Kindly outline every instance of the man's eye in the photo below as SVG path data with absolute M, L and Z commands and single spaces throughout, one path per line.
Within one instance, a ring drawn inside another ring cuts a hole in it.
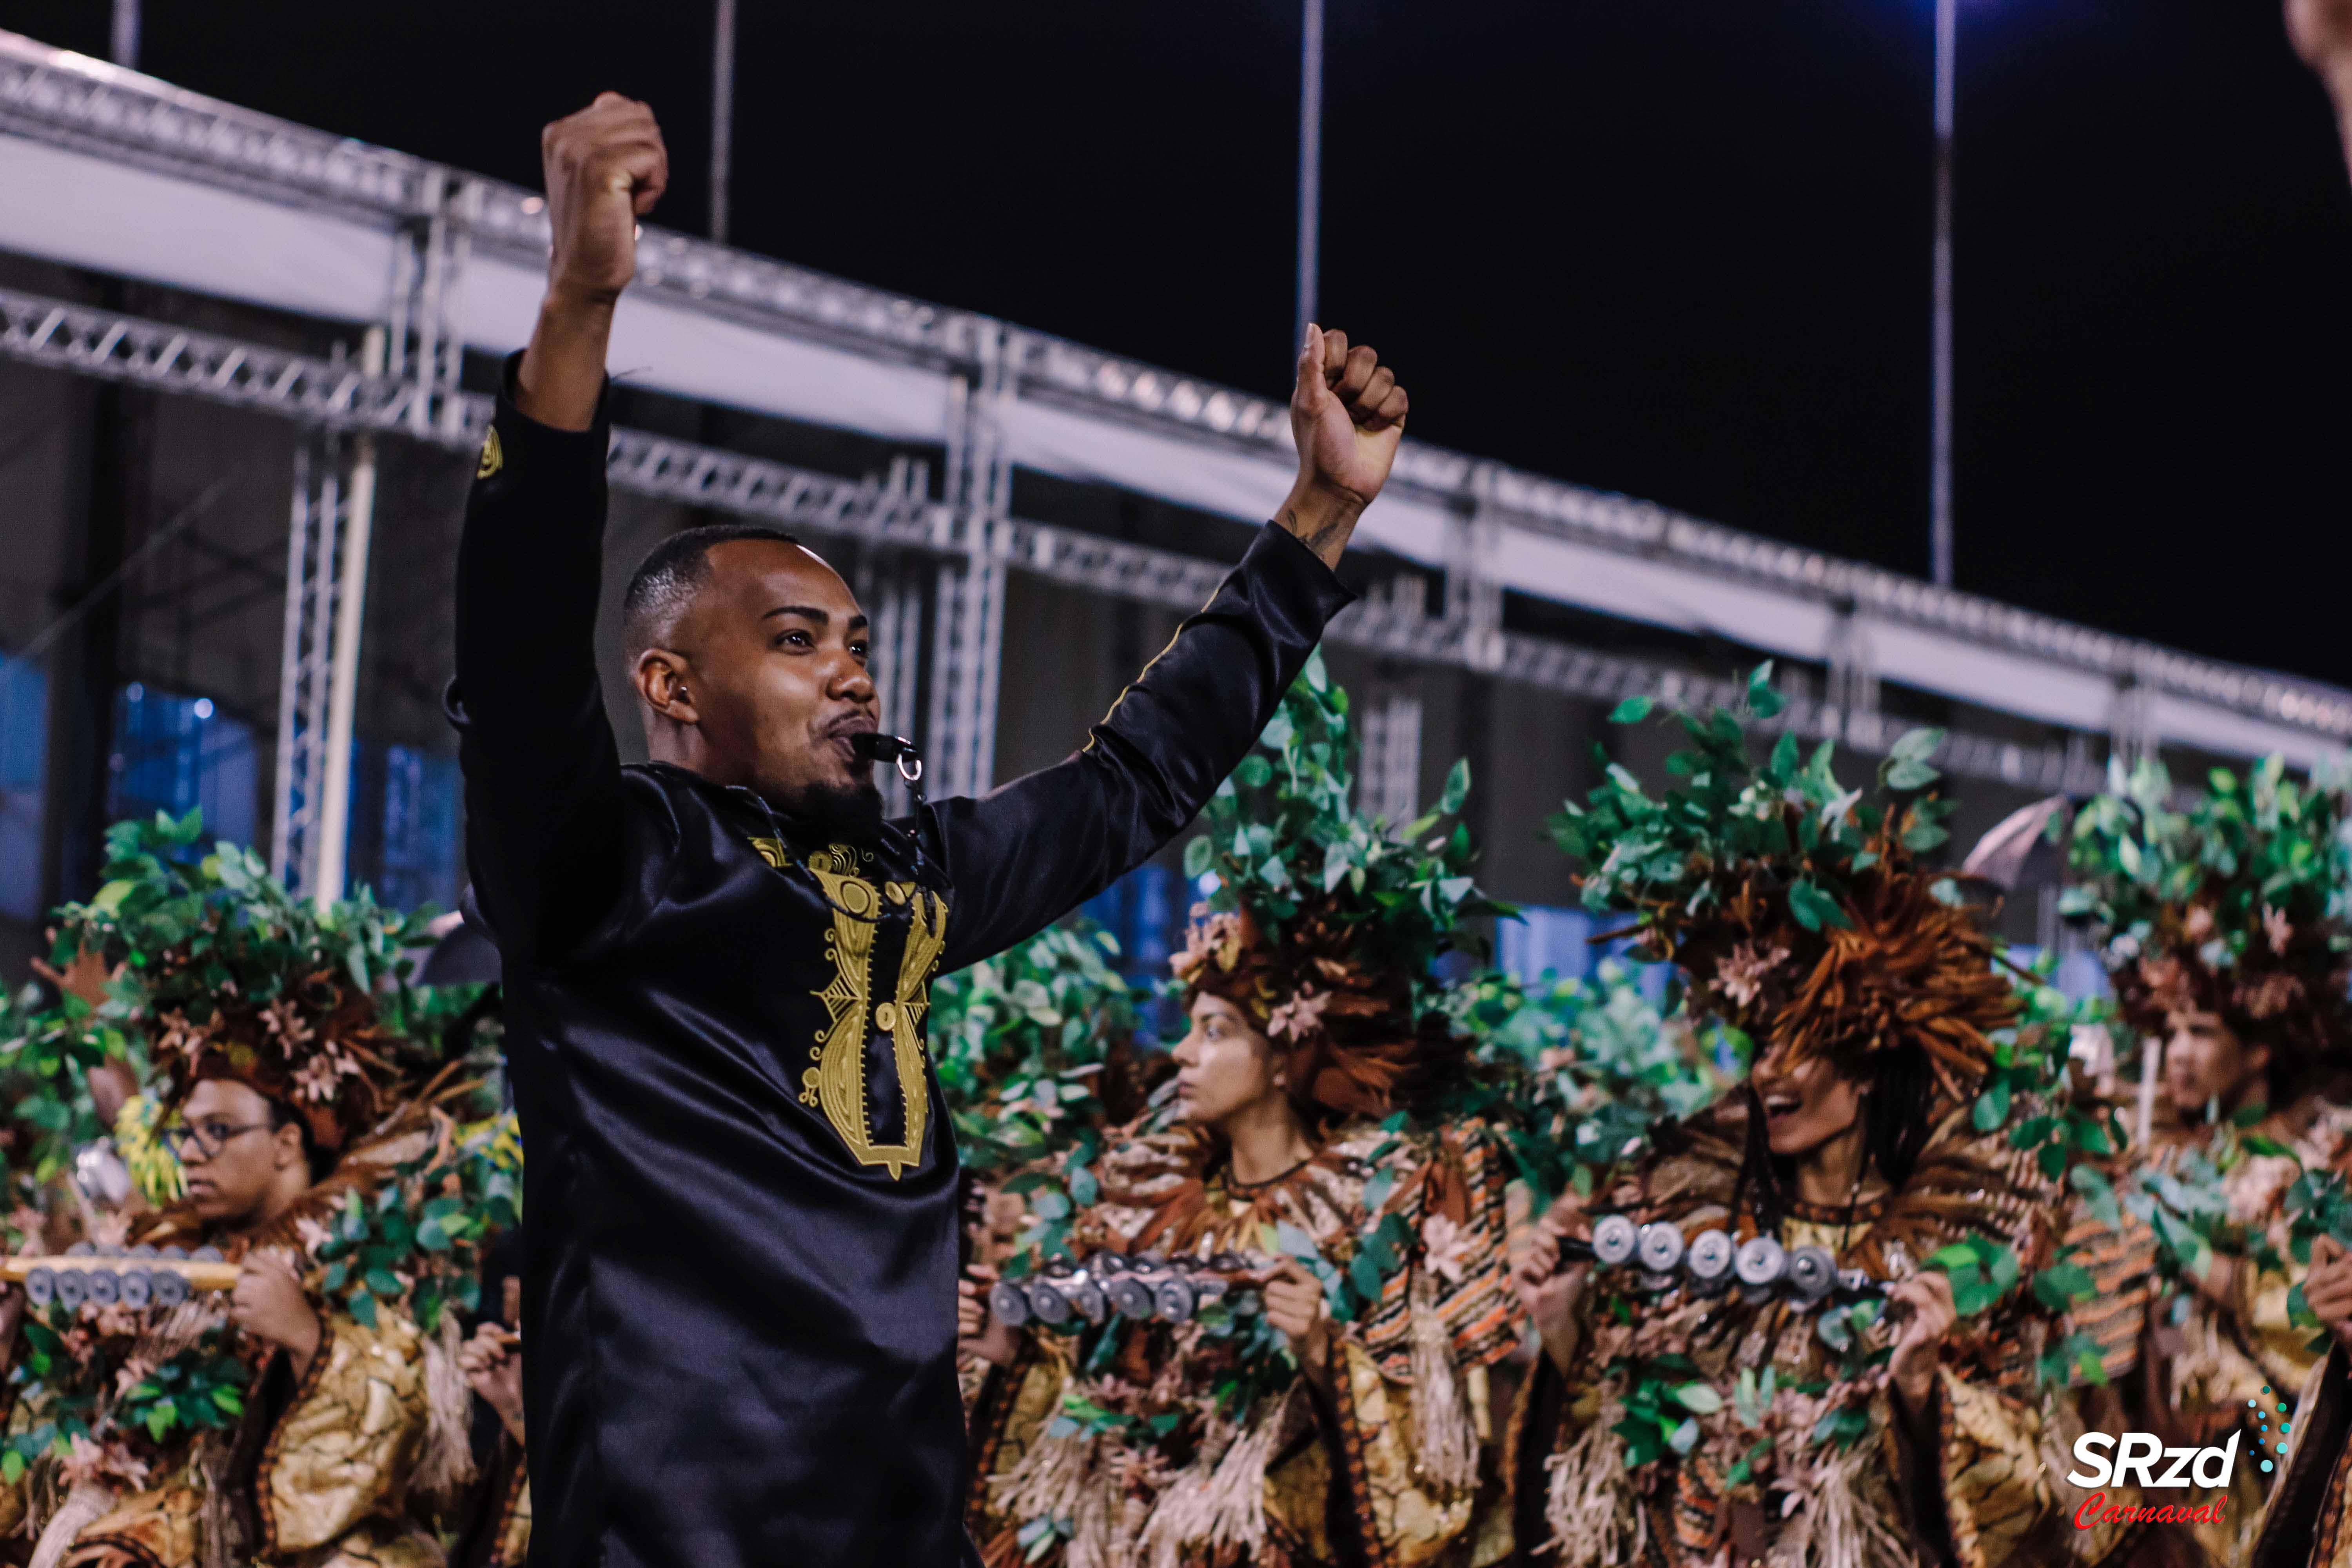
M 854 656 L 861 659 L 866 658 L 869 654 L 869 645 L 864 641 L 860 640 L 850 642 L 849 648 Z
M 781 635 L 779 641 L 781 645 L 795 647 L 805 647 L 811 645 L 811 638 L 805 631 L 796 630 L 788 630 Z

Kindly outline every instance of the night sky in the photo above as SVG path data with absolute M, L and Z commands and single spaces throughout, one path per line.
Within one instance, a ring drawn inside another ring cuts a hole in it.
M 1931 0 L 1331 0 L 1322 319 L 1373 342 L 1402 372 L 1423 437 L 1916 574 L 1927 571 Z M 2324 94 L 2291 56 L 2271 0 L 1962 0 L 1958 115 L 1957 510 L 1960 586 L 2207 653 L 2352 683 L 2339 588 L 2352 468 L 2352 199 Z M 998 5 L 880 0 L 799 8 L 746 0 L 740 68 L 735 238 L 773 255 L 1278 395 L 1288 368 L 1298 33 L 1296 0 Z M 666 119 L 675 177 L 659 222 L 705 224 L 709 17 L 700 0 L 405 0 L 396 5 L 149 0 L 143 68 L 192 89 L 371 141 L 536 185 L 538 126 L 608 86 L 649 100 Z M 106 0 L 0 0 L 0 26 L 104 54 Z

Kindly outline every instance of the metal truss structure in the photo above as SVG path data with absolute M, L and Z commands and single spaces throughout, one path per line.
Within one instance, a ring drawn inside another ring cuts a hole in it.
M 1415 626 L 1405 638 L 1444 658 L 1505 676 L 1516 663 L 1499 614 L 1511 567 L 1549 544 L 1584 552 L 1578 561 L 1661 566 L 1712 605 L 1745 595 L 1745 609 L 1831 626 L 1827 643 L 1787 651 L 1831 665 L 1836 712 L 1871 712 L 1878 682 L 1937 668 L 1918 642 L 1996 655 L 1988 667 L 2105 690 L 2062 723 L 2109 735 L 2127 753 L 2162 741 L 2166 706 L 2200 705 L 2209 745 L 2268 745 L 2279 732 L 2337 745 L 2352 739 L 2352 693 L 2180 654 L 1923 583 L 1417 442 L 1405 442 L 1385 504 L 1444 518 L 1446 594 L 1440 633 Z M 1008 324 L 650 227 L 640 241 L 635 297 L 780 341 L 833 345 L 876 367 L 918 367 L 958 388 L 946 421 L 948 517 L 938 522 L 902 510 L 861 527 L 912 534 L 931 523 L 942 560 L 973 562 L 982 578 L 952 582 L 933 641 L 951 664 L 930 687 L 952 755 L 984 757 L 1001 585 L 982 562 L 1018 562 L 1041 538 L 1013 524 L 999 501 L 1015 413 L 1066 410 L 1108 436 L 1126 433 L 1259 472 L 1290 463 L 1283 405 Z M 89 59 L 0 35 L 0 133 L 294 209 L 394 238 L 384 384 L 353 389 L 334 376 L 278 393 L 269 374 L 248 364 L 213 364 L 229 385 L 332 405 L 342 396 L 380 429 L 399 422 L 412 437 L 461 442 L 481 409 L 454 390 L 463 301 L 477 264 L 537 268 L 547 256 L 549 218 L 535 193 L 205 99 Z M 835 479 L 782 492 L 733 488 L 761 468 L 703 453 L 698 502 L 787 516 L 841 486 Z M 640 447 L 635 458 L 679 459 L 676 447 Z M 1696 623 L 1738 642 L 1741 628 L 1700 617 Z M 668 485 L 683 476 L 657 469 L 644 478 Z
M 341 616 L 345 572 L 354 558 L 352 521 L 369 501 L 344 454 L 352 438 L 330 428 L 309 436 L 297 449 L 288 552 L 270 862 L 273 871 L 295 895 L 317 897 L 323 887 L 321 861 L 331 854 L 339 871 L 341 844 L 330 852 L 329 782 L 334 705 L 335 632 L 347 616 Z
M 1189 613 L 1205 604 L 1227 571 L 1220 563 L 1005 516 L 1010 484 L 1000 461 L 970 456 L 946 502 L 927 498 L 905 464 L 887 480 L 856 481 L 626 428 L 614 431 L 606 475 L 616 489 L 902 551 L 934 563 L 930 739 L 936 790 L 948 794 L 988 787 L 983 738 L 992 740 L 996 651 L 1002 641 L 1004 574 L 1014 570 L 1087 591 Z M 285 416 L 326 433 L 414 435 L 412 388 L 336 363 L 0 289 L 0 356 Z M 1454 666 L 1607 703 L 1643 693 L 1682 703 L 1737 703 L 1738 689 L 1650 662 L 1503 630 L 1450 584 L 1442 614 L 1429 615 L 1426 591 L 1371 595 L 1342 613 L 1328 633 L 1333 641 L 1385 656 Z M 1954 731 L 1935 760 L 1948 772 L 2036 790 L 2088 793 L 2104 786 L 2106 773 L 2084 739 L 2042 748 Z M 1899 728 L 1874 709 L 1797 697 L 1769 726 L 1883 754 Z M 921 585 L 903 569 L 890 580 L 887 647 L 898 648 L 894 712 L 913 710 L 913 649 L 920 647 Z M 491 400 L 479 394 L 450 394 L 424 439 L 470 452 L 487 431 Z M 307 672 L 319 639 L 315 617 L 333 615 L 335 600 L 313 588 L 288 599 L 289 667 Z M 295 552 L 314 562 L 322 547 L 304 543 L 308 480 L 297 487 L 297 524 L 289 544 L 289 584 L 305 582 Z M 985 415 L 976 415 L 969 451 L 985 451 Z M 335 494 L 321 477 L 317 494 Z

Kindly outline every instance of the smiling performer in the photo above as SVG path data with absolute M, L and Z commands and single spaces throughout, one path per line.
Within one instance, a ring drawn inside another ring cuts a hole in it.
M 1264 1283 L 1262 1314 L 1235 1307 L 1171 1321 L 1042 1321 L 1017 1333 L 967 1288 L 963 1323 L 972 1352 L 997 1366 L 976 1404 L 972 1529 L 991 1568 L 1038 1563 L 1051 1568 L 1315 1568 L 1321 1564 L 1483 1564 L 1507 1553 L 1485 1370 L 1519 1341 L 1504 1255 L 1503 1156 L 1475 1125 L 1420 1123 L 1462 1063 L 1463 1049 L 1426 988 L 1431 963 L 1452 948 L 1457 920 L 1485 907 L 1471 888 L 1466 835 L 1436 854 L 1390 838 L 1348 808 L 1341 695 L 1313 669 L 1285 703 L 1268 747 L 1213 805 L 1201 850 L 1250 837 L 1248 862 L 1212 854 L 1220 886 L 1171 963 L 1190 1003 L 1172 1105 L 1111 1136 L 1096 1171 L 1066 1155 L 1030 1175 L 1035 1256 L 1242 1259 Z
M 547 130 L 542 149 L 553 238 L 549 285 L 531 343 L 509 367 L 467 510 L 459 564 L 454 721 L 461 729 L 473 885 L 503 955 L 509 1061 L 529 1156 L 523 1325 L 536 1563 L 545 1565 L 949 1564 L 969 1550 L 959 1525 L 965 1436 L 955 1371 L 956 1157 L 922 1041 L 929 981 L 1026 937 L 1107 886 L 1178 833 L 1245 752 L 1346 595 L 1332 572 L 1358 516 L 1389 475 L 1406 398 L 1370 350 L 1310 328 L 1290 405 L 1298 481 L 1239 565 L 1067 761 L 975 799 L 945 799 L 887 826 L 855 736 L 885 721 L 866 665 L 866 619 L 844 581 L 814 553 L 768 529 L 725 525 L 658 546 L 630 586 L 625 633 L 653 763 L 622 768 L 601 700 L 593 639 L 605 499 L 604 358 L 615 307 L 635 269 L 634 227 L 664 189 L 667 154 L 650 110 L 611 93 Z
M 1690 782 L 1656 802 L 1621 773 L 1553 824 L 1564 847 L 1590 867 L 1584 895 L 1591 908 L 1637 910 L 1647 954 L 1682 967 L 1692 1009 L 1747 1033 L 1760 1056 L 1743 1091 L 1655 1135 L 1655 1151 L 1588 1204 L 1564 1197 L 1543 1219 L 1516 1276 L 1547 1353 L 1521 1395 L 1513 1476 L 1518 1539 L 1531 1559 L 1574 1568 L 1769 1564 L 1774 1568 L 1972 1568 L 2040 1561 L 2053 1522 L 2032 1392 L 2038 1338 L 2019 1289 L 2048 1254 L 2052 1186 L 2004 1134 L 1971 1125 L 1977 1087 L 2020 1009 L 1976 911 L 1946 902 L 1911 847 L 1941 841 L 1940 802 L 1843 791 L 1823 751 L 1802 769 L 1791 737 L 1759 769 L 1730 716 L 1717 713 L 1671 770 Z M 1563 1257 L 1606 1214 L 1660 1226 L 1688 1258 L 1655 1274 Z M 1883 1316 L 1871 1298 L 1804 1300 L 1791 1272 L 1771 1279 L 1769 1237 L 1792 1266 L 1801 1247 L 1892 1286 Z M 1951 1244 L 2006 1247 L 2018 1272 L 1962 1318 L 1950 1277 L 1922 1266 Z M 1902 781 L 1914 789 L 1936 776 L 1912 748 Z M 1711 1261 L 1744 1271 L 1709 1276 L 1696 1271 L 1708 1232 Z

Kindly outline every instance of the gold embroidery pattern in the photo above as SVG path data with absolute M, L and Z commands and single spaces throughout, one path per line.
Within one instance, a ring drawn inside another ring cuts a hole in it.
M 893 903 L 911 900 L 908 931 L 894 998 L 873 1005 L 871 959 L 881 895 L 872 883 L 855 874 L 855 852 L 836 845 L 810 858 L 807 866 L 835 908 L 826 942 L 836 974 L 816 995 L 827 1005 L 833 1022 L 821 1037 L 817 1064 L 807 1075 L 824 1116 L 860 1163 L 885 1165 L 894 1180 L 919 1160 L 929 1110 L 927 1076 L 917 1028 L 928 1006 L 928 984 L 944 944 L 947 907 L 943 900 L 910 884 L 891 885 Z M 905 1137 L 901 1142 L 877 1145 L 873 1139 L 864 1055 L 869 1028 L 878 1024 L 890 1035 L 904 1106 Z M 754 840 L 764 858 L 770 857 L 767 842 Z

